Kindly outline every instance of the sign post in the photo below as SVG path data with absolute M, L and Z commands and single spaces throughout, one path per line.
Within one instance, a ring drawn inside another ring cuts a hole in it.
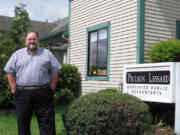
M 175 132 L 179 135 L 180 135 L 180 63 L 176 63 L 176 67 L 174 68 L 177 68 L 173 70 L 176 70 L 176 87 L 175 91 L 176 95 L 175 93 L 176 96 L 176 99 L 175 104 L 176 102 L 175 107 Z
M 180 133 L 180 63 L 169 62 L 167 63 L 159 63 L 145 64 L 125 65 L 124 68 L 123 89 L 123 93 L 128 93 L 135 96 L 144 101 L 156 102 L 167 103 L 175 103 L 175 132 L 179 135 Z

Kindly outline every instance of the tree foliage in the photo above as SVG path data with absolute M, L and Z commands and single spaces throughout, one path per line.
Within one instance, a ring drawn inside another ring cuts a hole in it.
M 180 40 L 174 39 L 169 39 L 166 41 L 160 41 L 157 43 L 151 46 L 149 51 L 148 52 L 150 61 L 153 62 L 179 62 L 180 60 Z
M 16 6 L 14 11 L 15 15 L 11 24 L 11 26 L 9 29 L 5 30 L 0 30 L 0 107 L 7 107 L 13 104 L 12 97 L 10 90 L 10 88 L 7 81 L 6 74 L 3 70 L 4 67 L 12 53 L 18 49 L 24 47 L 24 37 L 23 39 L 24 34 L 28 31 L 30 24 L 30 20 L 27 12 L 25 9 L 26 6 L 23 4 L 18 4 L 20 5 Z
M 14 19 L 13 20 L 11 27 L 12 33 L 12 37 L 11 37 L 14 41 L 16 44 L 16 46 L 18 49 L 23 47 L 24 45 L 24 38 L 21 37 L 28 31 L 28 30 L 30 26 L 30 20 L 28 14 L 25 9 L 26 5 L 22 4 L 19 5 L 21 6 L 16 6 L 14 11 L 15 15 Z

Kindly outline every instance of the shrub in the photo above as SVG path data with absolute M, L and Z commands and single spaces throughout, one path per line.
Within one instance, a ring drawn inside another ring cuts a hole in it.
M 176 62 L 180 61 L 180 40 L 174 39 L 170 39 L 166 41 L 160 41 L 157 43 L 151 46 L 150 45 L 150 50 L 148 52 L 149 58 L 151 62 Z
M 105 88 L 107 89 L 103 89 L 98 92 L 100 93 L 118 93 L 118 90 L 114 88 Z
M 11 91 L 9 87 L 8 89 L 6 89 L 0 92 L 0 108 L 5 108 L 3 109 L 7 108 L 6 109 L 12 108 L 10 109 L 15 108 L 15 103 L 13 98 L 13 94 L 12 96 Z
M 152 123 L 148 125 L 150 126 L 152 126 L 147 129 L 146 130 L 144 134 L 145 135 L 176 135 L 176 132 L 175 134 L 174 129 L 168 126 L 164 126 L 164 123 L 162 123 L 162 120 L 157 123 L 155 124 Z
M 71 106 L 69 108 L 65 116 L 65 126 L 67 131 L 71 135 L 106 135 L 134 135 L 138 134 L 139 135 L 143 134 L 144 130 L 140 127 L 140 123 L 144 120 L 146 114 L 148 114 L 148 106 L 137 98 L 128 94 L 118 93 L 93 93 L 81 97 L 73 102 Z
M 0 57 L 0 108 L 14 108 L 15 106 L 15 105 L 12 94 L 11 95 L 11 90 L 9 85 L 8 84 L 7 76 L 5 72 L 3 70 L 5 63 L 7 60 L 7 58 L 6 61 L 2 61 L 5 60 L 5 59 L 2 59 L 1 55 Z
M 161 120 L 158 124 L 154 125 L 152 131 L 153 129 L 153 135 L 177 135 L 174 133 L 174 129 L 173 129 L 169 127 L 165 127 L 163 123 L 162 122 Z
M 57 89 L 60 90 L 66 88 L 70 90 L 72 90 L 72 92 L 76 95 L 78 94 L 79 90 L 80 76 L 78 72 L 78 68 L 75 66 L 68 64 L 62 64 L 62 68 L 59 72 L 58 82 L 57 85 Z
M 56 91 L 54 97 L 55 101 L 54 99 L 55 103 L 62 105 L 70 105 L 68 104 L 73 103 L 71 102 L 75 100 L 75 97 L 72 91 L 67 89 L 66 87 L 65 89 L 63 89 L 57 92 Z

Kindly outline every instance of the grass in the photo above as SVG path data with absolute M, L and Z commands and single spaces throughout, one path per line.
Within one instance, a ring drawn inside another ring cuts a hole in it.
M 15 135 L 19 134 L 17 132 L 17 122 L 15 110 L 0 110 L 0 135 Z M 57 135 L 66 135 L 65 129 L 63 123 L 61 116 L 61 115 L 65 110 L 66 108 L 62 106 L 56 106 L 55 109 L 55 113 L 56 129 Z M 31 134 L 33 135 L 37 135 L 41 134 L 39 132 L 38 122 L 37 124 L 36 116 L 34 114 L 31 122 Z

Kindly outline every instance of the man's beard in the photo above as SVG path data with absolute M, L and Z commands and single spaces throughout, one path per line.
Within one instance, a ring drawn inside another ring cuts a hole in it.
M 27 49 L 30 51 L 36 51 L 37 49 L 37 45 L 34 45 L 30 44 L 32 45 L 27 45 Z

